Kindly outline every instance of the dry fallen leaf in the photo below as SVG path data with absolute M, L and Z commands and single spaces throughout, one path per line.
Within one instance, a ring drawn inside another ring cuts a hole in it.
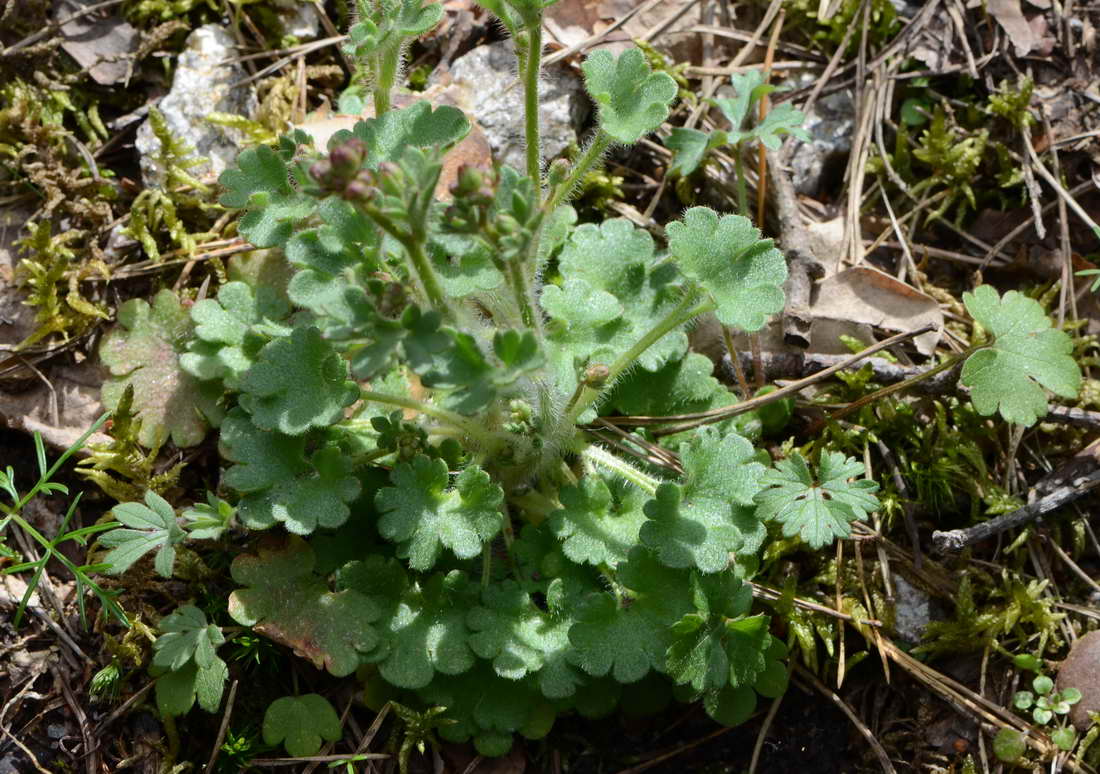
M 889 275 L 872 267 L 858 266 L 844 270 L 821 281 L 814 292 L 815 299 L 811 309 L 813 319 L 811 352 L 843 354 L 849 351 L 840 341 L 841 334 L 866 340 L 865 332 L 868 325 L 888 335 L 912 331 L 929 323 L 936 324 L 937 330 L 921 335 L 914 340 L 915 348 L 926 357 L 933 353 L 941 335 L 944 314 L 934 299 Z
M 1032 50 L 1038 41 L 1034 31 L 1022 11 L 1020 0 L 988 0 L 987 7 L 990 14 L 997 21 L 1013 43 L 1017 56 L 1024 56 Z

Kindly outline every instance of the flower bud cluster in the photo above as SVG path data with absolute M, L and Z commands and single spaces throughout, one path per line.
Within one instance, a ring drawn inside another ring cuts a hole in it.
M 311 177 L 324 192 L 338 195 L 347 200 L 361 200 L 372 197 L 373 179 L 374 175 L 364 167 L 368 154 L 367 144 L 357 137 L 353 137 L 330 148 L 328 156 L 314 163 L 309 170 Z
M 453 200 L 445 214 L 445 222 L 450 229 L 464 233 L 474 233 L 484 229 L 487 223 L 488 215 L 494 199 L 494 190 L 498 180 L 496 172 L 482 169 L 468 164 L 459 167 L 456 180 L 449 190 Z

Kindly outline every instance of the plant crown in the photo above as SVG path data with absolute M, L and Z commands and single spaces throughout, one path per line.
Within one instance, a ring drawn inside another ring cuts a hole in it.
M 439 7 L 414 0 L 365 1 L 348 50 L 372 71 L 377 115 L 335 135 L 324 153 L 300 130 L 246 151 L 222 177 L 224 206 L 244 209 L 239 232 L 256 247 L 280 249 L 294 270 L 286 290 L 259 282 L 229 281 L 181 320 L 172 298 L 132 302 L 107 346 L 116 382 L 140 375 L 140 346 L 154 347 L 168 383 L 197 396 L 222 395 L 203 420 L 217 426 L 230 504 L 213 496 L 177 521 L 157 494 L 114 510 L 126 529 L 107 534 L 116 572 L 151 551 L 157 573 L 169 575 L 179 541 L 218 538 L 231 523 L 269 534 L 233 561 L 229 614 L 337 675 L 358 674 L 371 701 L 446 709 L 437 734 L 449 740 L 472 740 L 483 755 L 505 754 L 517 733 L 540 738 L 562 711 L 597 717 L 624 703 L 655 708 L 670 697 L 699 700 L 717 721 L 736 725 L 751 716 L 759 696 L 776 697 L 786 688 L 785 645 L 773 635 L 748 586 L 774 521 L 779 531 L 821 549 L 878 507 L 875 482 L 863 479 L 863 463 L 829 451 L 814 462 L 795 452 L 777 465 L 755 447 L 761 421 L 751 414 L 660 439 L 659 455 L 632 460 L 595 440 L 601 415 L 698 413 L 738 402 L 713 376 L 710 360 L 689 350 L 685 326 L 706 312 L 745 332 L 759 331 L 784 306 L 785 256 L 746 218 L 695 206 L 667 228 L 667 250 L 626 219 L 579 224 L 567 199 L 609 147 L 634 143 L 663 124 L 677 91 L 672 77 L 651 71 L 640 51 L 594 52 L 583 64 L 584 81 L 598 109 L 598 129 L 574 165 L 556 161 L 544 171 L 538 153 L 538 78 L 543 0 L 482 0 L 514 34 L 527 104 L 528 169 L 447 167 L 447 154 L 471 128 L 460 109 L 421 102 L 392 110 L 388 92 L 405 42 L 439 20 Z M 1010 300 L 1028 311 L 1027 326 L 1001 331 L 997 296 L 983 288 L 966 302 L 998 340 L 968 372 L 979 408 L 1033 421 L 1046 404 L 1040 384 L 1064 395 L 1074 388 L 1057 330 L 1020 295 Z M 222 635 L 196 608 L 184 607 L 164 621 L 154 664 L 171 681 L 157 696 L 167 715 L 218 704 L 226 666 L 216 654 Z M 742 127 L 750 97 L 762 93 L 759 78 L 719 105 L 734 123 L 723 142 L 754 137 L 768 145 L 795 129 L 786 112 L 753 129 Z M 264 735 L 278 742 L 301 716 L 321 711 L 312 694 L 273 705 Z M 288 751 L 305 755 L 334 733 L 327 720 L 286 741 Z M 1016 340 L 1034 334 L 1058 351 L 1040 369 L 1028 370 L 1031 353 Z M 177 410 L 170 417 L 177 442 L 197 425 Z M 996 390 L 1002 377 L 1024 387 L 1014 398 Z

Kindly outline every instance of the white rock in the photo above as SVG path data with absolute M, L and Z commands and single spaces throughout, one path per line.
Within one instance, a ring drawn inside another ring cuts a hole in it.
M 931 620 L 931 601 L 929 595 L 909 582 L 899 574 L 893 574 L 896 594 L 895 628 L 903 641 L 914 645 L 920 642 L 924 629 Z
M 179 58 L 171 90 L 156 106 L 164 115 L 170 131 L 194 149 L 193 156 L 202 162 L 188 170 L 193 176 L 212 180 L 233 163 L 246 142 L 244 133 L 208 122 L 205 118 L 212 112 L 231 113 L 251 117 L 259 106 L 254 91 L 248 84 L 234 85 L 248 76 L 240 65 L 227 63 L 236 53 L 234 41 L 226 31 L 217 25 L 205 25 L 191 33 Z M 140 153 L 143 179 L 147 187 L 163 187 L 165 174 L 155 160 L 161 145 L 147 119 L 138 130 L 135 144 Z
M 468 86 L 472 95 L 471 111 L 487 137 L 496 159 L 521 171 L 525 169 L 523 89 L 518 81 L 516 60 L 511 42 L 503 41 L 489 45 L 479 46 L 451 64 L 450 71 L 453 79 Z M 540 124 L 543 161 L 552 159 L 577 140 L 576 129 L 590 108 L 580 78 L 562 65 L 554 65 L 544 71 L 540 86 Z

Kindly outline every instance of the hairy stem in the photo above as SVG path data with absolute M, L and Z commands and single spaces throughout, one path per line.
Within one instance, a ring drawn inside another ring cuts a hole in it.
M 743 156 L 743 150 L 742 143 L 738 143 L 735 149 L 734 155 L 737 178 L 738 211 L 743 217 L 751 218 L 748 202 L 746 174 Z
M 625 461 L 598 446 L 590 445 L 583 450 L 582 455 L 585 459 L 595 465 L 606 469 L 634 484 L 651 497 L 655 495 L 659 481 L 643 473 Z
M 618 357 L 609 367 L 608 375 L 604 383 L 608 387 L 612 386 L 619 375 L 633 364 L 647 349 L 673 330 L 689 321 L 698 315 L 714 309 L 714 303 L 709 299 L 696 304 L 697 293 L 690 290 L 675 308 L 644 335 L 628 350 Z M 578 399 L 567 409 L 568 423 L 573 424 L 582 413 L 597 399 L 602 390 L 585 386 L 580 392 Z
M 527 25 L 526 53 L 520 60 L 523 73 L 525 124 L 526 156 L 527 175 L 535 182 L 536 186 L 541 186 L 541 145 L 539 119 L 539 78 L 541 66 L 542 42 L 541 12 L 537 22 Z
M 476 438 L 489 448 L 494 448 L 502 440 L 500 434 L 494 433 L 480 426 L 472 420 L 457 413 L 410 398 L 363 390 L 360 397 L 364 400 L 386 405 L 390 405 L 418 412 L 442 422 L 449 424 Z
M 434 269 L 424 250 L 423 241 L 414 234 L 410 234 L 377 208 L 368 204 L 362 206 L 363 211 L 383 229 L 402 244 L 431 306 L 439 311 L 449 320 L 455 321 L 454 311 L 440 285 Z
M 549 197 L 545 211 L 550 214 L 561 204 L 570 197 L 574 190 L 612 144 L 613 139 L 600 129 L 575 164 L 566 180 L 555 189 Z
M 388 46 L 373 57 L 375 80 L 373 91 L 375 117 L 379 117 L 391 109 L 391 94 L 398 72 L 402 55 L 401 46 Z

